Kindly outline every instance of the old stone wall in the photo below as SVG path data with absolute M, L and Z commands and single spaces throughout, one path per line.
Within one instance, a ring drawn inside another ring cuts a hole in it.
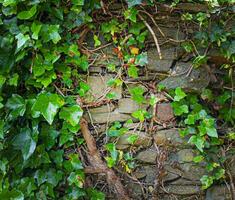
M 197 92 L 208 86 L 210 79 L 209 71 L 204 68 L 193 69 L 191 73 L 187 74 L 192 65 L 189 57 L 184 55 L 184 51 L 180 48 L 180 42 L 188 37 L 187 33 L 181 31 L 179 18 L 172 16 L 164 15 L 164 13 L 157 18 L 159 27 L 165 36 L 163 37 L 157 28 L 153 26 L 155 32 L 159 40 L 163 59 L 160 59 L 151 35 L 149 35 L 145 50 L 148 56 L 148 64 L 139 70 L 139 77 L 135 79 L 123 76 L 124 85 L 113 88 L 107 87 L 107 81 L 111 78 L 116 76 L 116 73 L 108 72 L 107 67 L 108 63 L 114 63 L 122 75 L 121 63 L 113 51 L 114 46 L 110 45 L 95 52 L 92 56 L 93 61 L 89 69 L 89 74 L 85 77 L 87 82 L 91 88 L 89 95 L 86 99 L 87 102 L 94 102 L 105 99 L 105 95 L 109 92 L 115 92 L 116 96 L 115 100 L 104 105 L 93 108 L 87 108 L 86 115 L 87 120 L 91 123 L 94 135 L 99 135 L 103 143 L 111 141 L 105 134 L 109 126 L 115 121 L 124 122 L 129 119 L 133 119 L 134 123 L 128 125 L 129 132 L 119 138 L 116 142 L 117 148 L 121 150 L 130 150 L 135 152 L 137 166 L 132 175 L 137 179 L 133 180 L 123 175 L 125 185 L 133 199 L 150 199 L 153 195 L 157 184 L 160 189 L 160 196 L 162 200 L 177 199 L 199 199 L 214 200 L 231 199 L 228 189 L 226 185 L 217 185 L 206 191 L 201 190 L 200 177 L 205 174 L 205 169 L 201 166 L 197 165 L 192 161 L 195 153 L 193 147 L 188 144 L 186 139 L 180 137 L 169 101 L 165 93 L 161 93 L 157 94 L 161 100 L 157 105 L 156 110 L 151 112 L 156 112 L 157 120 L 154 131 L 150 133 L 147 131 L 150 124 L 147 123 L 140 127 L 139 122 L 131 117 L 131 113 L 141 108 L 149 109 L 148 105 L 139 105 L 131 99 L 128 89 L 135 86 L 139 86 L 143 88 L 145 92 L 145 97 L 149 98 L 150 93 L 147 87 L 150 83 L 155 85 L 161 83 L 165 85 L 168 89 L 173 88 L 180 87 L 186 90 Z M 130 134 L 138 134 L 138 139 L 134 146 L 128 143 L 127 139 Z M 87 40 L 87 44 L 92 46 L 92 41 Z

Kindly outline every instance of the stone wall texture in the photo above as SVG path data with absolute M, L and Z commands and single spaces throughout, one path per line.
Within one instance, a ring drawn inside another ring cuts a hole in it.
M 116 98 L 114 102 L 94 108 L 88 109 L 86 115 L 87 120 L 93 124 L 99 134 L 103 134 L 114 121 L 124 122 L 129 119 L 133 119 L 134 123 L 129 126 L 129 132 L 119 138 L 116 144 L 118 149 L 123 150 L 130 148 L 134 148 L 136 157 L 137 167 L 132 174 L 137 180 L 131 180 L 123 177 L 125 185 L 133 199 L 152 199 L 157 180 L 161 175 L 160 192 L 160 200 L 178 199 L 191 200 L 197 199 L 214 200 L 227 200 L 231 198 L 228 188 L 225 184 L 217 185 L 205 191 L 201 189 L 200 177 L 206 173 L 204 167 L 196 165 L 192 161 L 195 153 L 193 147 L 187 143 L 187 139 L 184 139 L 179 136 L 178 129 L 174 127 L 175 123 L 172 109 L 168 100 L 164 93 L 157 94 L 160 100 L 156 108 L 156 114 L 158 121 L 156 128 L 152 133 L 146 132 L 145 126 L 150 126 L 147 124 L 138 128 L 138 120 L 131 118 L 131 113 L 141 108 L 149 109 L 147 105 L 141 106 L 131 99 L 127 88 L 138 86 L 142 87 L 146 93 L 146 98 L 149 98 L 147 90 L 145 86 L 150 82 L 155 84 L 162 83 L 169 89 L 179 87 L 189 91 L 193 91 L 197 92 L 208 86 L 210 79 L 210 73 L 204 68 L 193 69 L 190 75 L 186 76 L 186 72 L 192 65 L 190 58 L 185 57 L 178 41 L 186 39 L 187 35 L 180 29 L 179 19 L 174 17 L 162 14 L 157 20 L 160 28 L 166 37 L 162 37 L 157 28 L 153 26 L 155 32 L 160 42 L 163 59 L 160 60 L 152 38 L 150 34 L 147 42 L 145 50 L 148 56 L 148 64 L 139 71 L 140 75 L 137 79 L 127 77 L 124 84 L 115 88 L 109 88 L 106 83 L 110 78 L 115 77 L 115 73 L 108 72 L 107 67 L 107 63 L 114 63 L 118 69 L 121 63 L 113 53 L 113 46 L 109 46 L 96 52 L 94 56 L 98 58 L 89 69 L 89 74 L 86 79 L 91 88 L 87 102 L 95 101 L 102 98 L 109 92 L 116 92 Z M 129 144 L 127 139 L 130 134 L 138 134 L 138 139 L 134 146 Z M 164 166 L 159 166 L 159 160 L 164 153 Z M 105 136 L 107 142 L 110 139 Z M 144 189 L 141 185 L 145 185 Z

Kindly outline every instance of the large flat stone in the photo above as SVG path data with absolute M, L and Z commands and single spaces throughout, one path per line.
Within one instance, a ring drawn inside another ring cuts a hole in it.
M 190 163 L 178 164 L 180 163 L 177 163 L 171 162 L 167 164 L 163 167 L 167 170 L 165 171 L 172 173 L 177 174 L 183 178 L 193 181 L 200 181 L 200 178 L 204 175 L 206 174 L 206 169 L 204 167 Z
M 185 35 L 181 30 L 180 32 L 180 28 L 177 28 L 177 25 L 173 23 L 172 24 L 173 20 L 178 20 L 175 18 L 171 18 L 168 16 L 167 15 L 167 19 L 164 15 L 162 19 L 158 18 L 157 21 L 162 21 L 163 25 L 159 24 L 159 27 L 166 37 L 163 37 L 160 32 L 158 28 L 157 27 L 153 25 L 152 28 L 157 37 L 159 44 L 165 43 L 163 44 L 165 45 L 161 45 L 161 51 L 164 51 L 162 47 L 166 47 L 168 43 L 169 44 L 172 46 L 175 45 L 175 46 L 179 44 L 170 42 L 168 39 L 169 38 L 175 40 L 180 40 L 184 39 Z M 154 42 L 153 38 L 151 34 L 149 34 L 148 39 L 148 41 L 154 43 Z M 168 27 L 165 26 L 167 25 Z
M 146 165 L 144 166 L 140 166 L 134 173 L 134 175 L 139 179 L 141 179 L 146 178 L 144 179 L 145 183 L 146 183 L 154 185 L 154 183 L 156 179 L 157 173 L 159 172 L 157 166 L 155 165 Z M 165 173 L 162 179 L 164 183 L 165 182 L 171 182 L 180 178 L 180 176 L 176 174 L 164 172 Z
M 130 98 L 123 98 L 119 100 L 118 103 L 118 111 L 121 113 L 131 114 L 132 113 L 139 109 L 145 109 L 146 107 L 147 106 L 138 105 L 135 101 Z
M 108 113 L 93 113 L 92 116 L 91 116 L 94 123 L 98 123 L 101 124 L 109 122 L 111 123 L 117 121 L 123 122 L 131 118 L 131 116 L 129 115 L 120 113 L 115 110 L 115 111 Z M 88 119 L 90 122 L 89 118 Z
M 205 200 L 232 200 L 232 197 L 230 192 L 229 191 L 227 186 L 225 185 L 218 185 L 216 186 L 217 185 L 213 186 L 207 190 L 206 195 L 206 196 Z
M 159 84 L 163 85 L 167 88 L 165 89 L 174 89 L 178 87 L 180 87 L 185 90 L 188 91 L 200 91 L 208 86 L 208 85 L 210 81 L 209 75 L 207 71 L 207 70 L 202 67 L 201 67 L 197 69 L 193 69 L 189 76 L 187 76 L 187 73 L 182 74 L 182 72 L 186 72 L 190 65 L 186 63 L 181 63 L 177 65 L 177 66 L 176 75 L 174 75 L 174 74 L 171 76 L 161 81 Z M 181 74 L 179 75 L 177 75 L 177 74 Z
M 165 191 L 172 194 L 179 195 L 190 195 L 200 193 L 202 192 L 200 186 L 190 185 L 168 185 L 164 187 Z
M 108 104 L 110 105 L 105 105 L 95 108 L 93 108 L 89 109 L 89 110 L 91 114 L 98 113 L 105 113 L 112 112 L 115 108 L 116 107 L 112 104 Z
M 166 122 L 172 120 L 174 117 L 173 109 L 172 108 L 170 104 L 171 103 L 159 103 L 161 104 L 157 104 L 156 109 L 156 115 L 157 119 L 161 121 L 162 122 Z
M 124 99 L 120 99 L 118 102 L 118 111 L 121 113 L 126 113 L 130 114 L 139 109 L 140 109 L 140 107 L 135 101 L 130 98 L 122 98 Z
M 120 137 L 117 143 L 117 149 L 119 145 L 131 145 L 128 141 L 128 138 L 133 135 L 135 135 L 139 138 L 137 140 L 133 145 L 136 146 L 140 146 L 145 148 L 150 146 L 152 142 L 152 138 L 146 133 L 145 132 L 141 132 L 137 131 L 135 132 L 129 131 L 131 132 L 128 132 Z
M 164 60 L 172 60 L 177 59 L 178 56 L 177 49 L 176 47 L 170 47 L 166 48 L 161 48 L 161 53 L 163 61 Z M 156 60 L 160 59 L 159 55 L 156 48 L 152 48 L 147 51 L 148 58 L 148 62 L 152 62 Z
M 145 163 L 156 164 L 156 158 L 158 154 L 157 151 L 149 149 L 148 150 L 142 151 L 137 154 L 136 158 L 137 160 L 142 162 Z
M 157 131 L 154 135 L 154 140 L 157 145 L 166 146 L 178 146 L 183 144 L 188 142 L 187 141 L 180 137 L 178 129 L 169 129 L 165 130 Z
M 87 83 L 90 87 L 89 95 L 92 96 L 88 99 L 91 101 L 93 101 L 97 99 L 102 97 L 104 95 L 108 93 L 109 89 L 109 88 L 107 85 L 107 81 L 111 79 L 113 77 L 110 75 L 106 75 L 104 76 L 89 76 L 87 79 Z M 121 99 L 122 95 L 122 88 L 120 85 L 119 87 L 113 88 L 111 88 L 110 92 L 112 92 L 116 94 L 116 98 L 114 99 Z
M 157 49 L 153 48 L 147 51 L 148 59 L 147 69 L 151 71 L 160 72 L 168 72 L 170 69 L 172 65 L 173 61 L 177 57 L 176 48 L 162 49 L 161 51 L 162 55 L 162 59 L 160 59 L 158 54 Z
M 193 150 L 191 149 L 183 149 L 177 152 L 177 154 L 178 160 L 176 160 L 180 163 L 194 162 L 193 161 L 194 156 L 195 158 L 195 154 Z

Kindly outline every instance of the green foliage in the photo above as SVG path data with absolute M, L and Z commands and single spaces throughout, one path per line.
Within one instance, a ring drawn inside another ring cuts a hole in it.
M 101 8 L 100 1 L 96 0 L 47 1 L 41 0 L 26 0 L 22 1 L 10 0 L 0 0 L 0 143 L 0 183 L 0 199 L 79 199 L 85 197 L 92 199 L 105 199 L 104 194 L 94 189 L 84 189 L 84 176 L 83 167 L 78 155 L 73 153 L 85 140 L 76 135 L 80 128 L 79 121 L 83 113 L 82 109 L 76 102 L 77 95 L 82 98 L 86 95 L 90 88 L 81 78 L 79 73 L 88 70 L 88 56 L 78 49 L 77 41 L 83 36 L 75 32 L 76 28 L 82 26 L 96 29 L 93 38 L 95 47 L 100 47 L 102 43 L 97 30 L 101 31 L 107 41 L 115 45 L 115 51 L 122 64 L 122 68 L 130 78 L 137 78 L 140 69 L 148 63 L 147 54 L 143 49 L 148 33 L 144 24 L 138 20 L 138 5 L 153 5 L 155 1 L 128 0 L 123 15 L 105 22 L 101 25 L 92 24 L 91 14 L 94 9 Z M 234 28 L 224 29 L 228 20 L 230 5 L 235 2 L 230 0 L 218 1 L 211 0 L 200 3 L 208 4 L 208 12 L 183 13 L 182 20 L 199 24 L 199 31 L 189 37 L 193 39 L 182 44 L 186 52 L 196 55 L 193 59 L 193 67 L 199 67 L 208 62 L 207 47 L 219 48 L 222 55 L 231 61 L 228 65 L 224 63 L 223 68 L 228 70 L 231 79 L 234 68 L 235 55 L 234 44 Z M 182 118 L 185 129 L 181 131 L 181 136 L 190 135 L 189 142 L 195 145 L 200 154 L 195 158 L 195 162 L 207 161 L 207 169 L 212 175 L 202 177 L 203 188 L 207 188 L 215 181 L 223 177 L 225 172 L 217 161 L 212 161 L 207 152 L 217 152 L 221 141 L 216 129 L 216 120 L 211 116 L 209 111 L 200 104 L 195 96 L 188 96 L 178 87 L 174 94 L 173 106 L 175 115 Z M 234 125 L 235 109 L 230 107 L 234 94 L 227 92 L 214 96 L 210 90 L 205 90 L 201 95 L 202 99 L 219 105 L 219 119 Z M 118 162 L 129 172 L 134 166 L 134 160 L 130 152 L 124 153 L 116 150 L 115 144 L 109 143 L 105 146 L 107 153 L 106 159 L 109 167 L 114 167 Z M 140 87 L 129 88 L 132 99 L 139 104 L 146 103 L 145 90 Z M 107 131 L 107 136 L 115 139 L 126 133 L 128 129 L 117 122 Z M 147 111 L 141 109 L 134 112 L 132 116 L 141 122 L 151 117 Z M 112 87 L 122 86 L 123 80 L 119 77 L 108 81 L 107 86 Z M 106 68 L 112 72 L 118 72 L 115 64 L 109 63 Z M 134 133 L 128 139 L 129 144 L 134 144 L 138 138 Z M 151 106 L 155 105 L 158 100 L 153 95 L 150 100 Z M 109 99 L 115 99 L 116 94 L 111 92 L 105 96 Z M 181 0 L 177 0 L 172 3 L 175 7 Z M 228 138 L 233 139 L 235 134 L 230 133 Z M 201 55 L 199 49 L 205 49 L 205 53 Z
M 210 110 L 205 107 L 199 103 L 199 96 L 191 94 L 186 95 L 182 89 L 178 88 L 171 93 L 174 95 L 174 100 L 172 103 L 172 105 L 175 115 L 180 117 L 183 128 L 180 130 L 180 134 L 183 138 L 187 136 L 189 138 L 188 142 L 195 146 L 198 151 L 198 155 L 194 159 L 194 163 L 201 163 L 205 165 L 209 175 L 204 175 L 201 179 L 203 189 L 206 189 L 212 185 L 216 181 L 222 178 L 224 178 L 225 172 L 223 168 L 223 161 L 220 161 L 219 155 L 220 147 L 223 143 L 223 139 L 220 138 L 217 131 L 217 127 L 216 120 L 210 114 Z M 201 95 L 202 99 L 208 101 L 213 101 L 214 99 L 221 100 L 221 104 L 225 107 L 225 103 L 230 97 L 229 93 L 225 92 L 221 95 L 216 98 L 214 98 L 212 91 L 206 88 Z
M 130 93 L 133 100 L 135 101 L 139 104 L 141 104 L 145 102 L 146 101 L 143 95 L 144 94 L 144 90 L 143 88 L 138 86 L 139 87 L 134 87 L 130 89 L 129 90 Z
M 104 195 L 96 190 L 84 190 L 84 174 L 82 164 L 77 154 L 67 153 L 62 149 L 68 148 L 75 149 L 82 143 L 83 139 L 74 136 L 79 130 L 79 121 L 83 113 L 79 105 L 72 99 L 65 98 L 62 93 L 58 94 L 56 85 L 62 85 L 73 90 L 72 96 L 78 93 L 82 98 L 90 88 L 87 84 L 79 80 L 78 85 L 73 83 L 74 78 L 78 78 L 78 71 L 86 71 L 88 67 L 87 57 L 79 52 L 76 42 L 77 34 L 72 34 L 71 30 L 85 23 L 91 23 L 89 15 L 92 10 L 99 7 L 99 1 L 82 1 L 73 0 L 69 2 L 59 1 L 45 1 L 41 0 L 35 1 L 28 0 L 22 1 L 2 0 L 0 4 L 0 61 L 0 143 L 1 149 L 0 153 L 1 159 L 0 166 L 0 199 L 77 199 L 89 195 L 90 199 L 104 199 Z M 96 46 L 100 45 L 97 39 Z M 61 193 L 61 187 L 65 192 Z

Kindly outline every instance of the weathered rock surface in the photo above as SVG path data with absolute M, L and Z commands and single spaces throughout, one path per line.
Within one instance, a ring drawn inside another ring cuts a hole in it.
M 115 108 L 116 107 L 112 104 L 107 104 L 109 105 L 105 105 L 95 108 L 93 108 L 89 109 L 89 110 L 91 114 L 98 113 L 108 113 L 114 110 Z
M 148 149 L 149 150 L 142 151 L 137 154 L 136 159 L 139 161 L 146 163 L 155 164 L 156 162 L 156 158 L 158 153 L 154 150 Z
M 204 174 L 205 176 L 206 172 L 205 168 L 202 167 L 194 164 L 193 163 L 189 163 L 181 164 L 172 162 L 170 163 L 166 163 L 164 167 L 167 172 L 173 173 L 178 175 L 182 177 L 183 178 L 194 181 L 200 181 L 200 179 Z
M 107 81 L 113 77 L 115 73 L 109 73 L 107 69 L 108 63 L 113 64 L 117 67 L 121 67 L 121 63 L 114 51 L 114 46 L 110 44 L 104 47 L 107 43 L 102 34 L 98 34 L 103 48 L 98 50 L 94 45 L 93 33 L 87 33 L 85 41 L 89 50 L 96 49 L 88 57 L 91 64 L 87 81 L 91 88 L 88 97 L 84 100 L 89 103 L 102 99 L 110 92 L 116 93 L 116 99 L 112 103 L 95 108 L 89 109 L 90 117 L 86 112 L 84 116 L 91 123 L 90 116 L 91 116 L 95 130 L 91 129 L 92 132 L 104 133 L 110 124 L 115 121 L 124 122 L 131 118 L 135 122 L 123 125 L 129 129 L 127 133 L 119 138 L 116 144 L 117 149 L 124 150 L 133 146 L 137 146 L 132 150 L 137 150 L 137 155 L 133 157 L 137 160 L 137 166 L 133 173 L 138 179 L 143 186 L 124 176 L 124 185 L 129 192 L 131 197 L 136 200 L 145 198 L 151 199 L 159 170 L 157 166 L 157 161 L 158 152 L 153 148 L 156 144 L 160 149 L 164 148 L 167 152 L 166 160 L 163 161 L 163 173 L 162 179 L 165 191 L 162 191 L 160 199 L 163 200 L 180 199 L 189 200 L 226 200 L 231 199 L 230 193 L 225 185 L 213 186 L 206 191 L 206 196 L 203 196 L 205 192 L 201 191 L 201 185 L 200 178 L 207 173 L 203 164 L 200 165 L 193 163 L 194 153 L 193 146 L 187 143 L 188 138 L 181 138 L 178 129 L 172 129 L 158 131 L 151 136 L 145 132 L 149 126 L 148 121 L 144 122 L 140 128 L 138 121 L 131 117 L 131 113 L 139 109 L 148 109 L 149 113 L 153 114 L 153 107 L 147 107 L 148 105 L 139 105 L 131 99 L 129 89 L 137 86 L 142 88 L 147 99 L 152 89 L 151 84 L 155 82 L 165 85 L 167 89 L 172 89 L 180 87 L 187 91 L 200 91 L 208 85 L 210 81 L 209 73 L 202 67 L 195 69 L 187 76 L 187 70 L 191 69 L 192 63 L 188 61 L 191 55 L 185 56 L 180 44 L 179 40 L 184 40 L 186 35 L 182 31 L 177 12 L 183 9 L 191 12 L 206 11 L 207 7 L 200 5 L 192 7 L 192 3 L 180 3 L 173 10 L 173 15 L 168 15 L 169 11 L 169 7 L 158 7 L 163 13 L 153 16 L 161 30 L 165 36 L 161 34 L 158 28 L 154 26 L 150 18 L 146 18 L 157 36 L 163 58 L 160 59 L 151 34 L 149 34 L 146 43 L 148 58 L 148 63 L 145 67 L 141 67 L 138 72 L 139 78 L 133 78 L 123 75 L 122 77 L 125 82 L 122 87 L 111 88 L 107 86 Z M 174 120 L 173 110 L 163 92 L 155 95 L 160 99 L 156 108 L 155 113 L 158 121 L 162 123 L 162 127 L 157 125 L 158 130 L 174 126 Z M 220 57 L 216 49 L 211 49 L 208 53 L 209 58 L 208 63 L 213 63 L 219 66 L 227 61 Z M 128 143 L 128 138 L 133 134 L 138 136 L 137 141 L 133 144 Z M 231 163 L 230 172 L 235 179 L 235 158 Z M 111 6 L 113 10 L 121 9 L 122 5 L 120 3 Z M 187 33 L 193 33 L 193 27 L 188 27 Z M 84 79 L 88 76 L 84 74 L 82 77 Z
M 218 186 L 213 186 L 207 190 L 206 195 L 206 196 L 205 200 L 232 200 L 231 193 L 229 191 L 227 186 L 225 185 L 220 185 Z
M 138 123 L 125 123 L 124 126 L 125 127 L 129 129 L 130 130 L 136 129 L 137 131 L 140 130 L 140 127 L 142 131 L 143 129 L 144 131 L 144 127 L 142 127 L 141 128 L 139 123 Z
M 127 82 L 128 90 L 135 87 L 139 87 L 143 89 L 144 92 L 147 92 L 148 90 L 143 84 L 137 83 L 128 83 Z M 128 93 L 129 93 L 129 92 L 128 91 Z
M 99 123 L 101 124 L 109 122 L 111 123 L 117 121 L 123 122 L 131 118 L 131 116 L 126 114 L 122 114 L 118 112 L 115 109 L 115 111 L 108 113 L 93 113 L 92 115 L 92 119 L 94 123 Z
M 191 65 L 188 63 L 179 63 L 174 70 L 175 70 L 176 74 L 169 77 L 163 80 L 158 84 L 160 84 L 164 85 L 167 89 L 174 89 L 178 87 L 180 87 L 185 90 L 190 91 L 200 91 L 204 88 L 207 87 L 210 81 L 209 75 L 207 71 L 207 70 L 202 67 L 197 69 L 193 69 L 189 76 L 187 76 L 187 71 Z
M 156 49 L 150 49 L 147 51 L 148 59 L 147 69 L 151 71 L 160 72 L 168 72 L 170 69 L 173 63 L 173 60 L 177 58 L 176 48 L 171 48 L 167 49 L 161 49 L 162 57 L 164 58 L 160 59 L 158 53 Z
M 128 141 L 128 138 L 133 135 L 135 135 L 138 137 L 137 141 L 132 145 L 137 146 L 140 146 L 145 148 L 150 146 L 152 142 L 152 139 L 147 133 L 143 132 L 137 132 L 139 131 L 134 132 L 130 131 L 131 132 L 128 132 L 120 137 L 117 143 L 116 147 L 117 147 L 118 149 L 120 144 L 123 149 L 123 145 L 129 145 L 127 146 L 131 145 Z
M 154 135 L 154 140 L 157 145 L 170 146 L 168 145 L 177 146 L 182 145 L 187 142 L 186 141 L 185 139 L 184 141 L 184 139 L 180 137 L 178 130 L 179 129 L 169 129 L 165 130 L 157 131 Z
M 118 102 L 118 109 L 119 113 L 123 113 L 130 114 L 137 110 L 141 108 L 142 107 L 135 102 L 135 101 L 130 98 L 122 98 L 124 99 L 120 99 Z
M 177 160 L 179 163 L 183 163 L 192 162 L 195 155 L 195 154 L 192 149 L 183 149 L 179 151 L 178 151 L 176 155 L 177 155 Z
M 173 109 L 172 108 L 170 104 L 171 103 L 160 103 L 162 104 L 157 104 L 156 109 L 156 115 L 157 119 L 163 122 L 166 122 L 172 120 L 174 117 Z
M 157 177 L 158 169 L 156 165 L 146 165 L 144 166 L 140 166 L 134 173 L 135 177 L 139 179 L 144 179 L 144 180 L 147 184 L 151 184 L 154 185 L 154 181 L 155 181 Z M 163 182 L 170 182 L 178 179 L 180 176 L 176 174 L 168 172 L 166 172 L 164 177 L 163 178 Z
M 112 76 L 110 75 L 107 75 L 103 76 L 88 76 L 87 80 L 87 84 L 90 86 L 90 90 L 89 93 L 91 97 L 91 101 L 100 98 L 104 95 L 105 95 L 109 92 L 109 88 L 106 83 L 108 83 L 106 82 L 112 78 Z M 110 89 L 110 93 L 111 92 L 115 93 L 116 97 L 115 99 L 121 99 L 122 95 L 122 87 L 121 86 L 114 88 Z
M 152 27 L 158 39 L 159 44 L 164 43 L 166 44 L 162 47 L 177 45 L 176 43 L 171 43 L 168 41 L 167 43 L 168 38 L 175 40 L 180 40 L 184 39 L 185 35 L 177 26 L 176 24 L 172 23 L 172 22 L 176 19 L 165 16 L 162 16 L 162 18 L 160 17 L 156 20 L 160 22 L 162 21 L 163 25 L 161 24 L 159 24 L 159 29 L 160 27 L 161 31 L 166 37 L 163 37 L 159 30 L 156 26 L 153 25 Z M 148 41 L 154 43 L 154 42 L 153 38 L 151 34 L 149 34 L 148 39 Z M 161 47 L 161 51 L 164 51 L 164 48 Z M 170 26 L 166 27 L 166 24 Z
M 169 193 L 179 195 L 187 195 L 196 194 L 201 192 L 200 186 L 188 185 L 169 185 L 164 187 L 165 191 L 167 191 Z

